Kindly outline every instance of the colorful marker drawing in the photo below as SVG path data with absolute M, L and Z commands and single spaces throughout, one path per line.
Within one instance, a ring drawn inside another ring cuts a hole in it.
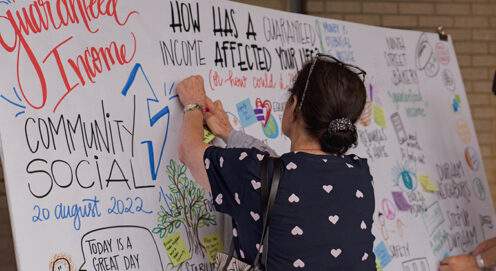
M 477 171 L 478 170 L 480 165 L 480 161 L 478 156 L 477 153 L 473 147 L 469 146 L 468 148 L 467 146 L 464 152 L 466 161 L 469 168 L 473 170 L 473 171 Z
M 268 100 L 262 101 L 259 97 L 256 100 L 256 107 L 254 111 L 257 121 L 261 122 L 263 131 L 265 135 L 269 138 L 276 138 L 279 134 L 279 130 L 277 122 L 271 113 L 272 111 L 272 103 Z
M 23 100 L 20 97 L 17 92 L 15 87 L 13 87 L 13 91 L 18 101 L 19 102 L 13 101 L 10 99 L 9 99 L 2 94 L 0 97 L 1 98 L 6 102 L 16 107 L 20 108 L 21 111 L 17 112 L 15 115 L 16 118 L 20 115 L 25 113 L 26 106 L 22 105 Z
M 406 162 L 397 164 L 392 170 L 395 185 L 405 192 L 409 192 L 413 191 L 417 188 L 418 182 L 415 170 L 409 165 L 408 161 Z
M 205 258 L 206 250 L 200 239 L 199 230 L 201 228 L 217 225 L 216 216 L 207 209 L 207 202 L 206 191 L 202 188 L 193 180 L 188 178 L 186 174 L 187 167 L 186 166 L 171 159 L 169 164 L 166 168 L 167 173 L 170 183 L 168 186 L 169 193 L 165 193 L 163 188 L 160 186 L 159 199 L 161 203 L 160 210 L 158 213 L 158 223 L 152 232 L 158 235 L 161 239 L 174 233 L 182 226 L 184 227 L 190 252 Z
M 149 159 L 150 171 L 152 180 L 156 180 L 164 152 L 165 146 L 167 139 L 170 121 L 170 112 L 168 104 L 154 114 L 151 113 L 150 106 L 151 103 L 161 104 L 148 78 L 145 73 L 141 64 L 137 63 L 133 68 L 121 93 L 123 96 L 127 96 L 140 70 L 146 82 L 145 91 L 149 90 L 145 96 L 148 111 L 149 127 L 152 127 L 163 117 L 167 116 L 165 132 L 158 158 L 156 160 L 154 153 L 154 143 L 150 140 L 141 141 L 141 144 L 145 144 L 147 147 Z M 168 94 L 171 95 L 174 88 L 174 82 L 169 89 Z M 169 101 L 178 98 L 177 94 L 168 98 Z M 164 83 L 164 96 L 167 96 L 167 89 Z M 135 91 L 141 90 L 139 87 Z

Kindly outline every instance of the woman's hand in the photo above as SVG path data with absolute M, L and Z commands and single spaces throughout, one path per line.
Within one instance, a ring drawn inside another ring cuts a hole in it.
M 178 84 L 177 89 L 177 93 L 181 102 L 183 106 L 190 104 L 198 104 L 205 107 L 205 101 L 206 97 L 203 78 L 199 75 L 194 75 L 196 76 L 191 76 L 185 79 Z
M 470 254 L 475 255 L 482 252 L 487 250 L 492 247 L 496 246 L 496 238 L 491 238 L 493 239 L 489 239 L 479 244 L 476 248 L 476 249 Z
M 207 96 L 206 101 L 206 105 L 208 109 L 205 115 L 205 121 L 211 132 L 220 137 L 227 143 L 229 134 L 233 129 L 232 125 L 230 124 L 228 116 L 223 107 L 221 101 L 217 100 L 218 101 L 212 102 Z
M 477 265 L 476 261 L 475 256 L 471 255 L 458 255 L 460 256 L 455 256 L 446 258 L 441 261 L 441 265 L 439 271 L 480 271 L 480 270 Z

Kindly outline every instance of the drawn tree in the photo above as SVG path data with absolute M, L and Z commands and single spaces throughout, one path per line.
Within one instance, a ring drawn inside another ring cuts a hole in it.
M 168 177 L 171 183 L 168 187 L 170 192 L 165 195 L 165 200 L 166 206 L 160 205 L 161 210 L 158 213 L 158 225 L 153 229 L 153 233 L 158 234 L 161 239 L 173 233 L 183 225 L 185 228 L 190 250 L 193 253 L 205 257 L 206 250 L 199 237 L 199 229 L 205 227 L 216 225 L 216 216 L 208 211 L 206 204 L 205 197 L 206 190 L 200 187 L 194 180 L 190 179 L 186 176 L 186 166 L 171 159 L 169 165 L 166 166 Z

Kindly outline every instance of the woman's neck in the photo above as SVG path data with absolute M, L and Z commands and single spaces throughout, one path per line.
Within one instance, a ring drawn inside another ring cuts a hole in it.
M 294 152 L 298 152 L 299 151 L 314 154 L 329 154 L 327 153 L 322 151 L 321 146 L 318 140 L 312 138 L 302 132 L 300 132 L 291 137 L 291 145 L 290 150 Z

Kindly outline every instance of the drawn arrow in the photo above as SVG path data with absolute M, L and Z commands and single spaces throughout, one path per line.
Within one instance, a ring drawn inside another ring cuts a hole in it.
M 166 140 L 167 140 L 169 124 L 170 124 L 170 113 L 168 105 L 164 107 L 156 113 L 152 115 L 150 108 L 150 103 L 155 103 L 159 104 L 159 100 L 144 71 L 141 64 L 137 63 L 133 68 L 123 89 L 121 92 L 123 96 L 127 95 L 130 88 L 133 84 L 135 79 L 138 74 L 139 70 L 148 84 L 148 88 L 151 92 L 151 97 L 146 98 L 147 105 L 149 122 L 149 126 L 152 127 L 161 119 L 165 116 L 167 116 L 166 128 L 164 137 L 162 143 L 158 159 L 155 159 L 154 146 L 153 142 L 149 140 L 142 141 L 141 144 L 146 144 L 148 152 L 149 158 L 150 171 L 152 178 L 152 180 L 156 180 L 158 174 L 158 170 L 160 166 L 164 152 Z

